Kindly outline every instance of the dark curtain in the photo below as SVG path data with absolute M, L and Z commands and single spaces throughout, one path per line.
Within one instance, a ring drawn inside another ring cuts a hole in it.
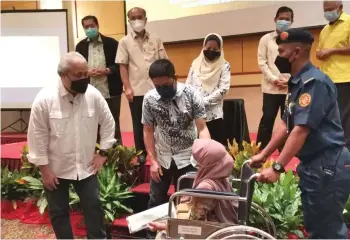
M 235 138 L 238 144 L 241 145 L 243 141 L 250 143 L 250 139 L 248 126 L 245 109 L 244 103 L 244 99 L 228 99 L 224 101 L 223 109 L 224 115 L 225 138 L 225 139 L 229 139 L 230 143 Z

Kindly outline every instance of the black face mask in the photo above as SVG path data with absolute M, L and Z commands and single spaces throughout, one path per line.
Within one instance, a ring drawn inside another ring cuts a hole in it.
M 177 91 L 177 87 L 176 86 L 178 85 L 173 86 L 173 85 L 169 86 L 160 86 L 156 88 L 156 89 L 158 93 L 161 97 L 161 98 L 165 100 L 169 100 L 173 98 L 175 95 Z
M 278 56 L 277 57 L 274 63 L 275 63 L 276 66 L 280 72 L 281 73 L 286 73 L 290 74 L 291 72 L 292 64 L 289 60 L 289 58 L 286 58 Z
M 89 82 L 89 78 L 84 78 L 79 80 L 73 81 L 71 81 L 71 90 L 75 92 L 80 94 L 84 94 L 86 91 L 88 87 Z
M 203 53 L 206 58 L 211 61 L 212 61 L 221 56 L 221 52 L 210 50 L 204 50 Z

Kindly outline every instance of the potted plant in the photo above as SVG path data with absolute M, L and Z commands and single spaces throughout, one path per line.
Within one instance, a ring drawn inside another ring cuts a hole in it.
M 250 158 L 258 153 L 261 145 L 261 143 L 257 144 L 256 144 L 255 140 L 250 143 L 245 142 L 247 141 L 243 141 L 242 144 L 241 150 L 240 151 L 240 147 L 234 138 L 232 144 L 231 144 L 228 139 L 228 150 L 229 154 L 233 157 L 234 161 L 233 175 L 237 177 L 240 176 L 240 171 L 244 162 L 250 159 Z
M 253 201 L 265 209 L 275 224 L 277 232 L 277 237 L 281 239 L 292 238 L 296 237 L 301 238 L 305 237 L 301 229 L 303 222 L 303 218 L 301 206 L 301 200 L 300 196 L 301 192 L 298 186 L 298 179 L 291 170 L 286 173 L 280 175 L 280 181 L 273 184 L 265 184 L 257 183 L 255 189 L 253 197 Z M 254 222 L 251 224 L 258 224 L 258 222 Z
M 137 151 L 135 147 L 130 147 L 119 145 L 117 145 L 109 149 L 106 165 L 115 163 L 115 170 L 120 178 L 121 181 L 125 183 L 130 187 L 134 186 L 138 179 L 139 173 L 139 164 L 137 161 L 136 157 L 140 155 L 143 151 Z M 100 147 L 97 143 L 96 148 L 100 150 Z
M 105 166 L 104 166 L 98 174 L 98 178 L 100 189 L 100 199 L 104 213 L 105 213 L 105 217 L 108 223 L 112 222 L 117 218 L 121 217 L 123 214 L 132 213 L 132 209 L 129 208 L 123 204 L 125 199 L 133 197 L 132 192 L 129 191 L 130 188 L 124 183 L 122 183 L 120 177 L 116 174 L 115 170 L 116 166 L 116 162 L 110 162 Z

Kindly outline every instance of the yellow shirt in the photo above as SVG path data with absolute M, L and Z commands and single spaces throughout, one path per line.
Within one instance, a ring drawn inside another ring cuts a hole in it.
M 350 16 L 344 13 L 342 13 L 338 21 L 333 24 L 327 24 L 320 33 L 318 49 L 342 48 L 346 47 L 350 45 Z M 330 77 L 335 83 L 339 83 L 350 82 L 350 55 L 339 55 L 335 54 L 321 62 L 320 69 Z

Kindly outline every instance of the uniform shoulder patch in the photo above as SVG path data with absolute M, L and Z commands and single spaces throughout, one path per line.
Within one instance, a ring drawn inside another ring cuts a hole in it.
M 311 102 L 311 95 L 307 93 L 302 94 L 299 98 L 299 105 L 302 107 L 307 107 Z

